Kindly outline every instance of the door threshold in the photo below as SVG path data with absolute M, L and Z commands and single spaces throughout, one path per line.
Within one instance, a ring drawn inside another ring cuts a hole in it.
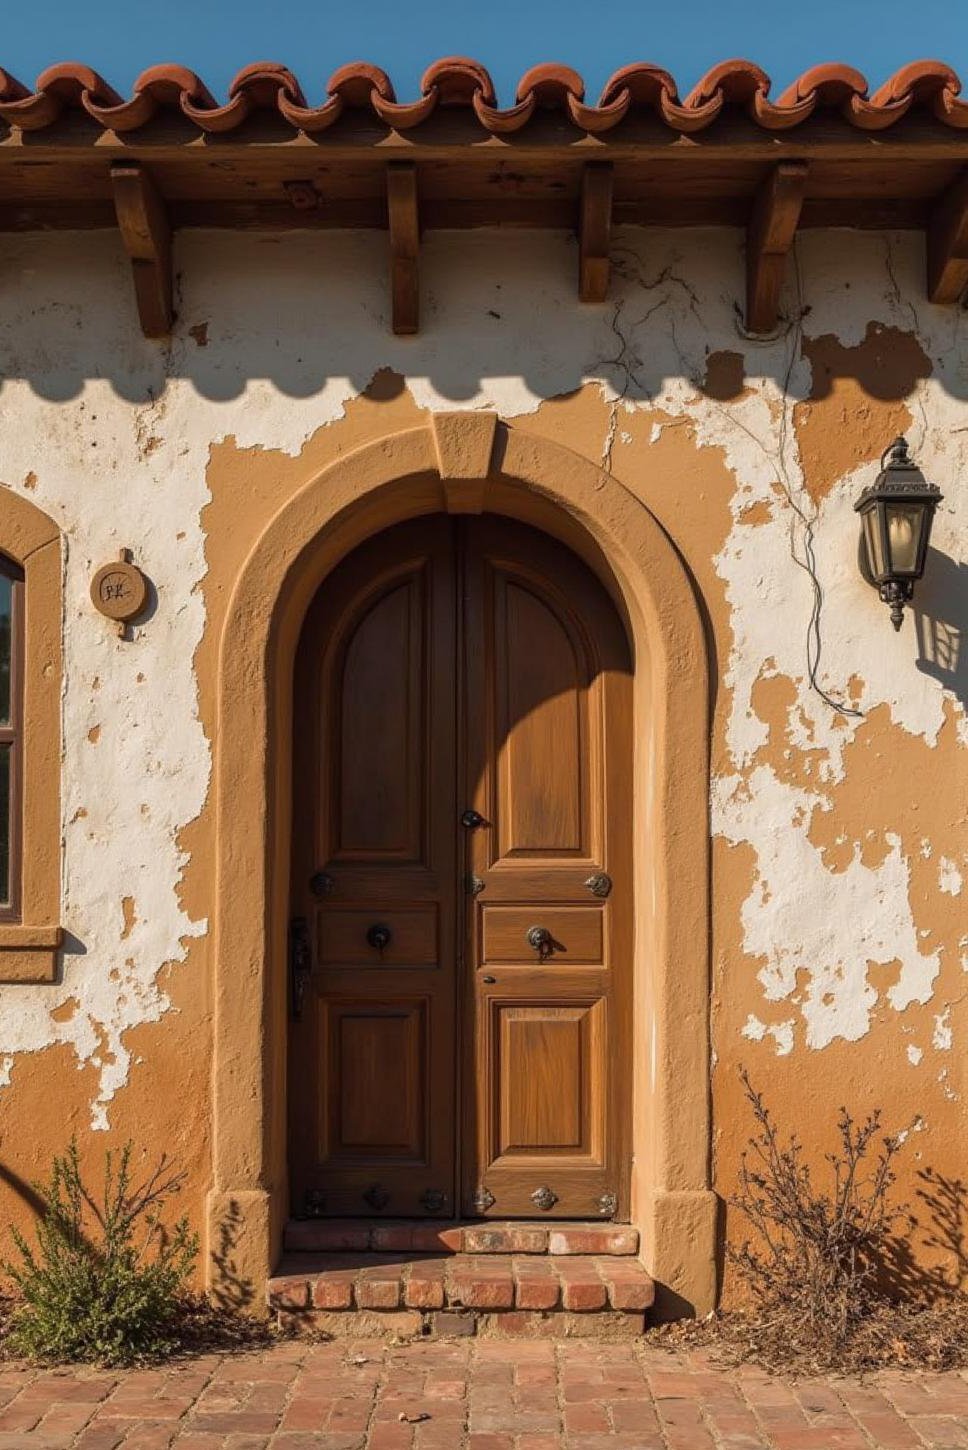
M 633 1225 L 593 1220 L 391 1220 L 369 1219 L 290 1219 L 285 1228 L 284 1245 L 285 1252 L 410 1252 L 448 1254 L 467 1253 L 581 1255 L 636 1255 L 639 1249 L 639 1232 Z

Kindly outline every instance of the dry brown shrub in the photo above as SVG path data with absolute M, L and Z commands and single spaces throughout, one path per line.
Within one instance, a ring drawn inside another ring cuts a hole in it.
M 818 1186 L 795 1133 L 784 1141 L 763 1099 L 744 1070 L 740 1075 L 756 1126 L 740 1165 L 739 1188 L 729 1205 L 746 1221 L 747 1235 L 738 1246 L 727 1245 L 727 1256 L 747 1292 L 753 1307 L 716 1313 L 701 1321 L 684 1321 L 656 1330 L 656 1340 L 673 1349 L 709 1346 L 727 1363 L 749 1362 L 786 1373 L 861 1372 L 885 1367 L 940 1370 L 968 1366 L 968 1296 L 936 1270 L 915 1274 L 909 1241 L 915 1215 L 890 1201 L 902 1138 L 881 1134 L 881 1113 L 876 1111 L 858 1125 L 845 1107 L 838 1113 L 838 1151 L 825 1156 L 830 1178 Z M 953 1211 L 948 1183 L 948 1247 Z

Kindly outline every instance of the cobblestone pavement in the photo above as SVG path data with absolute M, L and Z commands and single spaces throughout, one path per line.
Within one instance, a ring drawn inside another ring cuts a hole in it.
M 266 1351 L 199 1358 L 165 1369 L 122 1373 L 42 1371 L 0 1366 L 0 1449 L 101 1450 L 295 1450 L 705 1450 L 847 1450 L 968 1447 L 968 1375 L 881 1374 L 868 1382 L 826 1379 L 786 1383 L 752 1370 L 716 1372 L 700 1355 L 676 1357 L 638 1343 L 514 1342 L 464 1339 L 389 1347 L 382 1342 L 282 1343 Z

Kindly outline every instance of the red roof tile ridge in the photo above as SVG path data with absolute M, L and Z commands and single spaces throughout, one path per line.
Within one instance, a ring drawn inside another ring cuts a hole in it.
M 740 58 L 726 60 L 710 69 L 682 99 L 672 75 L 648 61 L 629 63 L 611 74 L 596 104 L 587 103 L 583 78 L 568 66 L 549 62 L 532 67 L 521 77 L 513 106 L 500 107 L 489 71 L 475 60 L 453 55 L 434 62 L 423 74 L 419 97 L 399 101 L 387 72 L 366 62 L 352 62 L 333 72 L 320 103 L 309 104 L 294 73 L 279 62 L 262 61 L 243 67 L 232 80 L 225 103 L 218 102 L 194 71 L 176 64 L 158 64 L 141 73 L 125 100 L 92 68 L 72 61 L 45 69 L 32 91 L 8 72 L 0 70 L 0 120 L 13 130 L 36 131 L 52 126 L 68 112 L 84 112 L 105 129 L 126 133 L 147 125 L 161 112 L 177 112 L 204 132 L 236 131 L 253 112 L 275 113 L 294 129 L 315 133 L 329 127 L 348 109 L 367 111 L 390 128 L 405 130 L 421 125 L 440 107 L 468 110 L 486 131 L 499 135 L 521 130 L 541 111 L 557 112 L 580 130 L 603 135 L 634 114 L 653 115 L 674 130 L 688 134 L 706 129 L 729 107 L 743 111 L 764 130 L 789 130 L 802 124 L 819 109 L 836 112 L 859 130 L 885 130 L 917 107 L 948 127 L 968 129 L 968 102 L 960 99 L 961 83 L 954 69 L 939 60 L 924 59 L 902 66 L 871 95 L 865 75 L 844 63 L 825 63 L 808 68 L 774 100 L 769 76 L 757 64 Z

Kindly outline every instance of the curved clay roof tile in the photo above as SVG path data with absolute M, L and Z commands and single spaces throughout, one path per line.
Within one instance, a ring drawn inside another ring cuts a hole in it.
M 486 105 L 496 107 L 496 95 L 491 77 L 486 68 L 468 57 L 446 57 L 427 68 L 421 79 L 421 89 L 424 94 L 435 91 L 442 106 L 473 105 L 474 97 L 479 94 Z
M 428 118 L 438 104 L 438 94 L 435 88 L 418 101 L 410 103 L 402 103 L 382 100 L 375 91 L 371 97 L 371 104 L 378 117 L 388 125 L 398 130 L 405 130 L 413 128 Z
M 813 98 L 815 104 L 826 106 L 838 106 L 848 102 L 852 96 L 866 97 L 867 93 L 867 82 L 865 76 L 853 67 L 837 63 L 823 63 L 808 69 L 781 94 L 777 101 L 778 107 L 787 108 Z
M 338 98 L 344 106 L 356 109 L 369 106 L 374 96 L 390 102 L 395 101 L 395 92 L 389 76 L 381 68 L 362 62 L 354 62 L 338 68 L 330 78 L 327 89 L 329 98 Z
M 689 134 L 703 130 L 716 120 L 723 108 L 725 96 L 720 92 L 699 105 L 682 104 L 662 94 L 659 98 L 659 110 L 663 120 L 672 128 L 684 133 Z
M 817 98 L 814 92 L 800 101 L 787 106 L 772 103 L 764 94 L 757 93 L 750 104 L 749 113 L 756 123 L 767 130 L 774 131 L 790 130 L 801 124 L 811 116 L 816 108 Z
M 106 105 L 121 104 L 122 98 L 98 73 L 89 67 L 76 63 L 64 63 L 47 68 L 37 80 L 37 91 L 54 95 L 66 105 L 83 106 L 85 94 L 94 102 Z
M 509 134 L 521 129 L 530 119 L 537 107 L 537 99 L 533 93 L 524 100 L 511 107 L 503 109 L 487 104 L 481 97 L 480 93 L 475 93 L 473 100 L 473 107 L 478 118 L 484 127 L 495 134 Z
M 627 93 L 634 104 L 658 107 L 661 96 L 665 96 L 674 102 L 678 101 L 677 87 L 671 74 L 661 68 L 648 63 L 634 63 L 625 66 L 614 72 L 605 84 L 598 103 L 599 109 L 607 109 L 623 94 Z
M 236 74 L 229 88 L 230 100 L 244 93 L 254 108 L 267 109 L 276 109 L 279 95 L 284 94 L 294 105 L 305 105 L 305 99 L 297 79 L 287 67 L 275 62 L 258 62 L 246 66 Z
M 344 102 L 339 95 L 332 96 L 319 107 L 311 107 L 294 104 L 280 91 L 277 104 L 280 113 L 286 121 L 296 129 L 312 134 L 326 129 L 336 121 L 344 111 Z
M 741 59 L 732 59 L 721 63 L 709 70 L 696 84 L 684 100 L 683 105 L 688 109 L 702 110 L 715 99 L 736 103 L 749 103 L 757 92 L 768 93 L 770 86 L 770 78 L 760 67 L 751 62 Z
M 61 104 L 53 97 L 49 97 L 42 93 L 32 92 L 8 72 L 0 69 L 0 117 L 10 125 L 25 131 L 43 128 L 56 120 L 61 110 Z
M 577 127 L 591 134 L 601 134 L 611 129 L 622 121 L 630 108 L 632 101 L 631 91 L 626 89 L 607 105 L 587 106 L 569 94 L 567 99 L 570 116 Z
M 960 90 L 960 81 L 956 72 L 945 63 L 929 59 L 909 63 L 896 72 L 870 97 L 871 104 L 881 106 L 911 97 L 922 101 L 933 97 L 940 91 L 946 89 L 957 95 Z
M 516 98 L 519 103 L 533 94 L 538 106 L 551 109 L 561 107 L 569 96 L 581 102 L 584 98 L 584 83 L 582 77 L 571 68 L 557 63 L 544 63 L 530 68 L 521 79 L 517 89 Z

